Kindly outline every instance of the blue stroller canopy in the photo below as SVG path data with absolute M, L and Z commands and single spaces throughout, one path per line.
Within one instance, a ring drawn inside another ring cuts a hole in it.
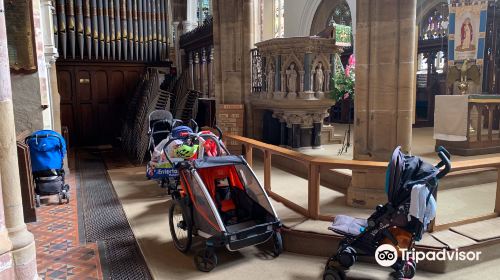
M 50 130 L 41 130 L 35 132 L 30 136 L 26 138 L 26 142 L 29 147 L 32 166 L 32 172 L 44 171 L 54 169 L 58 170 L 63 168 L 63 162 L 66 152 L 66 144 L 64 138 L 57 132 Z

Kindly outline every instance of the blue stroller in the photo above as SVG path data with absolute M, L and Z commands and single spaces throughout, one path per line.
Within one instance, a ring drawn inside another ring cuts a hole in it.
M 29 147 L 32 166 L 32 170 L 35 183 L 35 193 L 36 207 L 40 206 L 40 196 L 57 195 L 61 205 L 64 198 L 68 204 L 70 199 L 69 190 L 69 185 L 65 184 L 65 173 L 63 167 L 63 162 L 66 152 L 66 144 L 64 138 L 57 132 L 50 130 L 41 130 L 35 132 L 24 140 Z

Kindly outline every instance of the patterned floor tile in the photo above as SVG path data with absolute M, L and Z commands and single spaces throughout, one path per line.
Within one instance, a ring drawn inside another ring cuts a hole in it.
M 35 238 L 37 253 L 37 264 L 39 275 L 42 279 L 84 279 L 93 280 L 102 279 L 102 274 L 97 244 L 93 243 L 81 244 L 79 242 L 76 191 L 75 171 L 71 171 L 71 175 L 67 176 L 66 181 L 71 187 L 70 191 L 71 199 L 69 204 L 58 204 L 57 196 L 43 198 L 41 207 L 37 208 L 37 222 L 28 224 L 29 230 L 34 234 Z

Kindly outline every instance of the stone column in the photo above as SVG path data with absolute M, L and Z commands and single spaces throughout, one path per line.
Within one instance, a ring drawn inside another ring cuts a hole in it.
M 309 98 L 313 93 L 313 89 L 312 76 L 313 76 L 311 67 L 312 59 L 312 53 L 310 52 L 306 52 L 304 56 L 304 75 L 302 79 L 303 79 L 303 90 L 299 93 L 299 97 L 302 98 Z
M 416 40 L 415 42 L 416 22 L 416 0 L 401 1 L 396 0 L 371 1 L 367 0 L 357 0 L 357 26 L 356 41 L 364 44 L 357 44 L 355 53 L 357 62 L 356 69 L 356 88 L 354 146 L 354 160 L 371 160 L 387 162 L 395 147 L 401 145 L 404 151 L 408 152 L 411 146 L 413 109 L 411 100 L 416 77 L 414 71 Z M 351 186 L 348 191 L 348 204 L 363 207 L 370 207 L 386 201 L 384 189 L 385 175 L 371 172 L 354 171 Z
M 312 148 L 315 149 L 319 149 L 321 146 L 321 134 L 323 123 L 324 118 L 328 117 L 328 113 L 314 113 L 312 117 L 313 122 L 312 137 Z
M 245 109 L 245 116 L 247 121 L 248 127 L 253 127 L 250 123 L 252 119 L 250 106 L 251 88 L 251 60 L 250 51 L 254 46 L 254 18 L 253 13 L 257 0 L 212 0 L 213 9 L 213 37 L 215 54 L 214 57 L 214 90 L 217 103 L 236 104 L 246 104 Z
M 60 97 L 57 86 L 57 72 L 55 68 L 55 62 L 58 57 L 58 52 L 53 31 L 54 30 L 53 17 L 55 13 L 55 9 L 53 1 L 49 0 L 41 0 L 41 23 L 43 38 L 44 51 L 46 71 L 47 73 L 47 83 L 49 102 L 49 110 L 44 110 L 44 128 L 52 129 L 61 133 L 60 106 Z M 46 118 L 51 118 L 50 127 L 47 126 Z M 46 117 L 47 113 L 51 116 Z
M 184 33 L 188 32 L 192 30 L 198 26 L 197 15 L 197 9 L 198 1 L 196 0 L 187 0 L 186 15 L 186 21 L 183 22 L 184 32 Z
M 302 121 L 300 127 L 300 148 L 311 148 L 312 146 L 313 134 L 312 135 L 313 129 L 313 117 L 310 113 L 305 113 L 301 114 Z
M 2 191 L 3 206 L 5 218 L 5 226 L 8 232 L 9 239 L 12 243 L 12 254 L 15 273 L 17 279 L 27 279 L 31 280 L 37 278 L 35 247 L 33 235 L 28 231 L 24 222 L 20 183 L 17 154 L 12 95 L 9 68 L 9 62 L 5 21 L 5 14 L 4 1 L 0 0 L 0 78 L 0 123 L 0 168 Z M 0 225 L 0 233 L 3 231 Z M 0 248 L 4 246 L 2 241 Z
M 189 82 L 189 87 L 192 89 L 194 89 L 195 85 L 195 74 L 193 60 L 193 54 L 194 53 L 190 52 L 188 54 L 188 60 L 189 76 L 188 74 Z
M 200 90 L 204 95 L 202 96 L 206 97 L 209 97 L 208 88 L 208 84 L 207 57 L 207 53 L 205 48 L 202 49 L 201 64 L 201 90 Z
M 273 118 L 275 118 L 279 120 L 280 124 L 280 146 L 286 146 L 287 144 L 287 125 L 285 117 L 283 112 L 274 112 L 273 114 Z
M 301 125 L 303 121 L 303 117 L 296 113 L 285 112 L 284 119 L 286 120 L 288 131 L 288 146 L 289 146 L 294 149 L 297 149 L 301 147 Z
M 193 63 L 194 71 L 194 85 L 193 89 L 200 91 L 200 61 L 199 54 L 196 50 L 194 57 L 194 65 Z
M 215 97 L 214 90 L 214 69 L 213 71 L 214 65 L 214 49 L 213 46 L 210 50 L 209 48 L 208 65 L 208 92 L 209 98 L 211 98 Z
M 13 264 L 12 266 L 12 255 L 11 251 L 12 247 L 12 244 L 8 236 L 8 232 L 5 226 L 4 205 L 3 201 L 1 194 L 0 196 L 0 279 L 15 279 Z M 2 193 L 1 174 L 0 175 L 0 193 Z

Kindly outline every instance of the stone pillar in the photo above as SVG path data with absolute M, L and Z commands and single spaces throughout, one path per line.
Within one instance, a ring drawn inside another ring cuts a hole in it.
M 184 33 L 188 32 L 192 30 L 198 26 L 197 15 L 197 8 L 198 0 L 187 0 L 186 15 L 186 21 L 183 22 L 184 32 Z
M 45 62 L 47 77 L 49 104 L 49 108 L 44 111 L 44 129 L 52 129 L 61 133 L 60 106 L 60 97 L 57 85 L 57 72 L 55 68 L 55 62 L 58 57 L 58 52 L 53 31 L 54 29 L 53 18 L 55 14 L 55 3 L 51 0 L 41 0 L 41 23 L 43 39 Z M 50 119 L 50 122 L 45 119 Z
M 214 62 L 214 49 L 213 46 L 210 50 L 209 48 L 208 65 L 208 92 L 209 98 L 211 98 L 215 97 L 214 90 Z
M 201 64 L 201 91 L 204 95 L 204 97 L 209 97 L 208 88 L 208 84 L 207 57 L 207 53 L 205 48 L 202 49 Z
M 326 113 L 314 113 L 312 116 L 313 125 L 312 132 L 312 147 L 313 149 L 317 149 L 321 147 L 321 134 L 323 123 L 324 118 L 325 118 L 330 114 Z
M 277 99 L 283 98 L 285 93 L 284 94 L 283 85 L 283 80 L 281 68 L 281 55 L 276 55 L 275 58 L 275 62 L 276 68 L 274 81 L 275 85 L 275 90 L 273 94 L 273 97 Z
M 194 89 L 195 85 L 195 74 L 193 60 L 193 54 L 194 53 L 190 52 L 188 54 L 188 63 L 189 73 L 188 77 L 189 87 L 192 89 Z
M 12 262 L 12 255 L 11 251 L 12 247 L 12 244 L 8 236 L 8 232 L 5 226 L 4 205 L 3 200 L 1 195 L 0 196 L 0 279 L 14 279 L 15 277 L 14 270 Z M 0 175 L 0 193 L 2 193 L 1 174 Z
M 356 41 L 364 44 L 357 44 L 355 53 L 357 62 L 356 69 L 356 88 L 354 146 L 354 159 L 363 160 L 388 161 L 395 147 L 401 144 L 403 151 L 408 152 L 411 146 L 413 109 L 411 100 L 416 77 L 414 71 L 416 40 L 415 42 L 416 22 L 416 0 L 401 1 L 397 0 L 387 0 L 379 1 L 357 0 L 357 26 Z M 371 172 L 354 171 L 351 186 L 348 191 L 348 204 L 363 207 L 370 207 L 386 201 L 384 189 L 385 175 Z
M 302 78 L 301 76 L 301 83 L 303 83 L 303 90 L 299 93 L 299 97 L 305 99 L 309 99 L 314 95 L 313 86 L 314 85 L 313 80 L 312 57 L 313 54 L 309 51 L 306 51 L 305 55 L 304 56 L 304 74 Z
M 193 89 L 200 91 L 200 64 L 199 53 L 196 51 L 194 55 L 194 65 L 193 63 L 194 71 L 194 85 Z
M 303 148 L 311 148 L 312 146 L 313 134 L 312 135 L 313 129 L 313 119 L 311 114 L 302 114 L 301 116 L 302 120 L 300 128 L 300 147 Z
M 213 9 L 213 37 L 215 54 L 214 57 L 214 90 L 217 103 L 236 104 L 245 104 L 245 112 L 247 123 L 252 120 L 250 107 L 251 87 L 251 60 L 250 51 L 254 46 L 254 31 L 255 26 L 253 13 L 257 0 L 212 0 Z
M 299 115 L 295 113 L 289 113 L 285 112 L 284 117 L 286 121 L 288 129 L 288 146 L 289 146 L 294 149 L 297 149 L 301 147 L 301 128 L 303 120 L 302 116 Z
M 9 69 L 9 62 L 5 21 L 5 15 L 4 0 L 0 0 L 0 78 L 0 124 L 0 168 L 2 191 L 3 206 L 5 218 L 5 226 L 8 232 L 9 239 L 12 243 L 12 257 L 14 266 L 14 270 L 17 279 L 27 279 L 31 280 L 37 278 L 35 247 L 33 235 L 28 231 L 24 222 L 18 164 L 17 156 L 16 137 L 13 108 L 10 76 Z M 0 226 L 0 236 L 5 236 L 3 226 Z M 0 248 L 5 246 L 2 241 Z M 4 253 L 1 258 L 6 258 Z M 6 251 L 4 247 L 1 251 Z

